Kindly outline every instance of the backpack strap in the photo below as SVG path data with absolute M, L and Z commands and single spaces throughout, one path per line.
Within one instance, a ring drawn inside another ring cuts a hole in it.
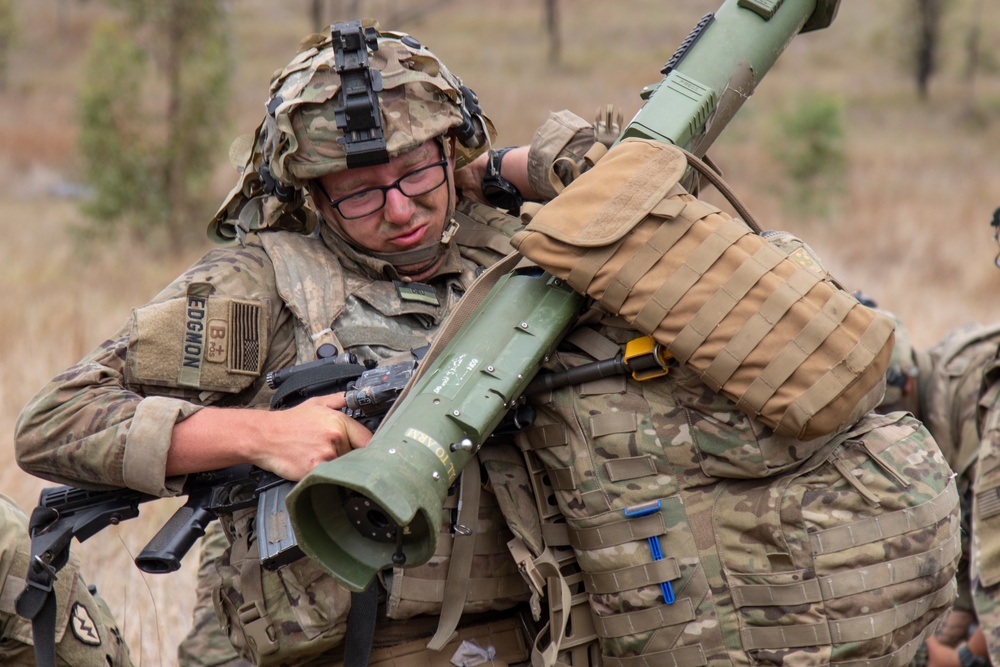
M 343 269 L 335 255 L 329 251 L 319 238 L 286 231 L 268 231 L 258 235 L 261 244 L 272 261 L 279 296 L 298 320 L 311 330 L 305 331 L 302 326 L 295 327 L 297 351 L 302 359 L 312 359 L 320 345 L 328 342 L 342 352 L 345 348 L 330 327 L 345 308 L 346 298 Z
M 478 520 L 482 483 L 479 462 L 475 459 L 464 467 L 459 478 L 459 495 L 453 547 L 444 589 L 444 598 L 437 631 L 428 644 L 428 648 L 439 651 L 452 640 L 463 612 L 468 592 L 475 549 L 476 536 L 471 527 Z

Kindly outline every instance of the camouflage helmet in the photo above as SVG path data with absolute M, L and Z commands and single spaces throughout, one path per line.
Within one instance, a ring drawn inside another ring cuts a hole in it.
M 254 136 L 238 139 L 229 153 L 242 176 L 209 226 L 209 236 L 220 242 L 263 228 L 278 228 L 309 233 L 315 224 L 315 215 L 306 204 L 305 187 L 310 180 L 349 168 L 344 129 L 337 125 L 343 110 L 341 95 L 342 78 L 337 69 L 338 54 L 331 34 L 307 36 L 292 61 L 272 77 L 266 114 Z M 374 75 L 386 160 L 414 149 L 430 139 L 453 133 L 460 138 L 456 145 L 456 168 L 462 167 L 486 150 L 496 133 L 491 121 L 483 115 L 474 94 L 430 51 L 411 35 L 381 30 L 376 20 L 356 21 L 370 38 L 367 64 Z

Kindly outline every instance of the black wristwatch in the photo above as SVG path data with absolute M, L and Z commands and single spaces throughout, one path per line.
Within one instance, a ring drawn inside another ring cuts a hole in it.
M 971 653 L 967 646 L 963 646 L 957 650 L 960 667 L 990 667 L 990 662 L 988 659 Z
M 501 171 L 502 159 L 507 152 L 513 149 L 513 147 L 506 147 L 496 151 L 491 151 L 482 183 L 482 191 L 485 198 L 493 205 L 508 211 L 512 215 L 518 215 L 524 200 L 522 194 L 512 183 L 502 176 Z

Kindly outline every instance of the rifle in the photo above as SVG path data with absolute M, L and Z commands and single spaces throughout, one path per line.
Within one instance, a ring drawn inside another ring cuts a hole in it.
M 295 483 L 247 463 L 217 470 L 189 474 L 182 493 L 188 498 L 136 557 L 134 562 L 144 573 L 161 574 L 177 571 L 185 555 L 216 518 L 258 504 L 257 529 L 262 567 L 272 570 L 303 557 L 288 523 L 284 498 Z M 87 490 L 69 486 L 44 488 L 30 518 L 31 556 L 25 587 L 16 600 L 16 613 L 32 622 L 36 660 L 39 665 L 54 665 L 56 609 L 53 583 L 69 559 L 71 540 L 85 541 L 107 527 L 139 516 L 139 505 L 161 498 L 130 489 Z M 343 411 L 374 430 L 417 366 L 412 359 L 379 369 L 357 364 L 353 356 L 334 354 L 325 358 L 269 374 L 265 379 L 272 388 L 278 388 L 271 402 L 272 409 L 284 409 L 313 396 L 344 390 L 348 405 Z M 284 527 L 282 536 L 273 534 Z
M 285 496 L 295 483 L 249 464 L 242 464 L 218 470 L 190 474 L 183 489 L 188 501 L 176 511 L 135 558 L 136 567 L 150 574 L 163 574 L 177 571 L 185 555 L 215 518 L 258 504 L 257 524 L 261 565 L 272 571 L 303 556 L 291 529 L 275 534 L 275 529 L 287 529 Z M 357 365 L 356 360 L 335 356 L 287 368 L 268 376 L 267 383 L 278 390 L 271 402 L 272 409 L 283 409 L 315 396 L 344 391 L 347 405 L 342 411 L 374 431 L 408 382 L 418 363 L 416 359 L 375 367 Z M 33 564 L 53 577 L 68 559 L 70 542 L 74 538 L 81 543 L 108 527 L 139 516 L 139 505 L 161 497 L 129 489 L 87 490 L 69 486 L 43 488 L 30 522 Z M 617 357 L 538 377 L 526 391 L 525 395 L 626 373 L 638 378 L 666 372 L 667 355 L 647 337 L 632 342 Z M 526 405 L 511 411 L 496 432 L 505 434 L 529 425 L 535 416 Z M 423 350 L 414 350 L 414 356 L 421 357 Z

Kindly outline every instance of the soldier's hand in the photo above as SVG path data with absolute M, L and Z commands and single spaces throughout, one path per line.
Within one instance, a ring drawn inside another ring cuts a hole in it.
M 270 442 L 267 447 L 262 447 L 255 462 L 258 466 L 290 480 L 297 481 L 319 464 L 336 458 L 356 448 L 365 447 L 373 435 L 362 424 L 340 411 L 346 406 L 342 393 L 311 398 L 290 409 L 266 413 L 273 419 Z
M 332 460 L 354 448 L 367 446 L 372 434 L 362 425 L 340 411 L 346 404 L 342 393 L 312 398 L 290 409 L 276 411 L 241 408 L 203 408 L 174 425 L 164 473 L 168 476 L 218 469 L 232 465 L 250 463 L 296 482 L 321 462 Z

